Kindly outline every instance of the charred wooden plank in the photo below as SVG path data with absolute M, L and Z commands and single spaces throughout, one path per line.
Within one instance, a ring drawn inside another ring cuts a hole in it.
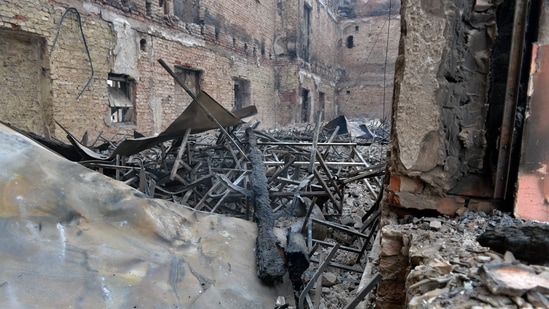
M 299 297 L 298 302 L 298 308 L 304 308 L 304 304 L 305 298 L 308 293 L 313 286 L 314 286 L 316 281 L 322 274 L 327 266 L 329 266 L 331 260 L 335 255 L 340 245 L 336 244 L 331 250 L 328 255 L 326 259 L 321 263 L 317 271 L 313 276 L 308 283 L 303 289 Z
M 483 246 L 489 247 L 493 250 L 500 253 L 504 253 L 508 251 L 512 252 L 518 259 L 534 263 L 542 263 L 549 262 L 549 225 L 544 224 L 528 223 L 529 224 L 490 228 L 478 237 L 477 241 Z
M 274 219 L 270 203 L 267 179 L 261 153 L 257 148 L 255 135 L 253 129 L 249 128 L 246 131 L 248 136 L 250 148 L 249 158 L 252 165 L 252 169 L 250 177 L 250 181 L 252 185 L 254 212 L 254 219 L 258 226 L 258 236 L 256 240 L 256 254 L 257 272 L 258 276 L 264 283 L 272 285 L 282 282 L 282 279 L 286 272 L 284 260 L 278 249 L 278 242 L 273 230 L 274 226 Z

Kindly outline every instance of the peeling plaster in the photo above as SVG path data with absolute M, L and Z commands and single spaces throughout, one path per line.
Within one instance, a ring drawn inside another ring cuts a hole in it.
M 153 124 L 154 128 L 153 128 L 155 136 L 162 132 L 162 119 L 163 111 L 161 101 L 158 97 L 154 96 L 154 98 L 150 101 L 150 105 L 152 112 Z
M 304 71 L 300 70 L 298 73 L 299 77 L 299 82 L 302 83 L 304 78 L 309 78 L 313 80 L 316 87 L 320 84 L 321 80 L 321 77 L 313 73 L 307 72 L 309 71 Z
M 298 73 L 299 77 L 299 82 L 302 83 L 304 78 L 309 78 L 313 80 L 315 86 L 318 88 L 322 81 L 322 79 L 319 75 L 306 71 L 302 71 L 301 69 Z M 328 84 L 333 87 L 337 86 L 336 85 L 336 83 L 332 81 L 326 84 Z
M 112 22 L 114 31 L 115 31 L 117 39 L 116 45 L 112 51 L 114 56 L 115 56 L 114 61 L 113 69 L 115 73 L 126 74 L 135 79 L 139 79 L 139 72 L 137 69 L 138 55 L 139 55 L 137 43 L 138 41 L 138 37 L 137 32 L 133 29 L 128 21 L 122 18 L 115 18 Z
M 421 152 L 423 141 L 432 140 L 426 136 L 435 134 L 439 135 L 441 118 L 440 107 L 436 100 L 433 90 L 442 87 L 432 70 L 440 65 L 446 43 L 444 32 L 446 23 L 445 19 L 433 15 L 426 17 L 427 13 L 422 10 L 420 1 L 410 1 L 401 5 L 407 5 L 406 25 L 409 29 L 408 35 L 403 37 L 405 44 L 408 48 L 405 52 L 404 74 L 402 78 L 401 89 L 398 100 L 399 107 L 395 114 L 395 129 L 400 147 L 400 160 L 406 169 L 411 169 L 422 166 L 420 156 L 425 156 Z M 438 149 L 429 149 L 428 152 L 439 154 L 440 148 Z M 412 16 L 423 16 L 423 18 L 416 18 Z
M 166 40 L 177 42 L 183 45 L 188 47 L 199 46 L 205 46 L 205 42 L 202 40 L 198 40 L 190 36 L 175 30 L 173 31 L 167 31 L 158 27 L 154 25 L 149 25 L 146 31 L 148 34 L 165 39 Z
M 206 46 L 204 40 L 200 40 L 193 37 L 184 33 L 179 29 L 169 29 L 165 28 L 152 24 L 133 19 L 125 20 L 130 23 L 132 29 L 141 32 L 170 41 L 177 42 L 183 45 L 188 47 L 199 46 Z M 102 19 L 108 22 L 112 22 L 116 19 L 119 18 L 123 19 L 123 16 L 115 13 L 108 10 L 102 9 L 101 14 Z
M 99 15 L 101 13 L 101 9 L 100 7 L 87 2 L 84 2 L 83 4 L 83 8 L 84 12 L 89 13 L 95 14 Z
M 283 45 L 279 43 L 279 40 L 284 40 L 284 37 L 278 36 L 277 35 L 274 41 L 273 46 L 273 47 L 275 55 L 278 56 L 282 55 L 285 53 L 285 49 Z

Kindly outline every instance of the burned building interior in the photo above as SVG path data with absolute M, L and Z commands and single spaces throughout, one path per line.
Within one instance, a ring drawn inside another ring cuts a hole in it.
M 546 113 L 549 81 L 549 0 L 9 0 L 0 0 L 0 166 L 0 228 L 0 308 L 549 308 L 549 162 Z

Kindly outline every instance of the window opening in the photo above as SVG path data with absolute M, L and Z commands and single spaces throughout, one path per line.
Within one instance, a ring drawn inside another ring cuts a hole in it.
M 170 13 L 169 2 L 166 0 L 160 0 L 160 4 L 159 4 L 162 8 L 163 6 L 164 13 L 165 15 L 169 15 Z
M 301 116 L 301 121 L 304 122 L 308 122 L 309 120 L 309 90 L 305 89 L 302 89 L 301 94 L 302 99 Z
M 321 118 L 320 121 L 323 121 L 325 116 L 325 93 L 323 92 L 319 92 L 319 111 L 322 112 Z
M 151 16 L 152 14 L 152 9 L 151 2 L 148 1 L 145 3 L 146 7 L 146 14 L 147 16 Z
M 107 79 L 111 123 L 118 123 L 135 124 L 135 119 L 134 96 L 133 94 L 134 80 L 127 75 L 117 74 L 108 74 L 108 81 Z
M 352 36 L 348 36 L 346 42 L 347 49 L 348 48 L 353 48 L 354 46 L 354 37 Z
M 239 78 L 234 78 L 234 109 L 237 110 L 245 107 L 251 105 L 251 98 L 250 81 L 245 79 Z
M 193 94 L 198 95 L 201 89 L 200 84 L 201 71 L 185 67 L 176 66 L 174 72 L 183 83 Z M 183 88 L 179 86 L 180 85 L 175 81 L 175 97 L 178 103 L 187 105 L 191 103 L 192 99 Z
M 140 42 L 140 50 L 144 52 L 146 51 L 146 49 L 147 41 L 145 39 L 141 39 Z

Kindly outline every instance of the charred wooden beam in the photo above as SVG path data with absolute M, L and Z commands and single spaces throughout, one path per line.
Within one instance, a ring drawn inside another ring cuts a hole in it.
M 264 283 L 272 285 L 282 282 L 282 278 L 286 272 L 284 260 L 280 254 L 278 248 L 278 242 L 273 230 L 274 226 L 274 219 L 270 203 L 269 193 L 266 175 L 261 153 L 257 148 L 255 135 L 253 129 L 249 128 L 246 131 L 248 136 L 250 148 L 249 158 L 252 165 L 252 169 L 250 177 L 250 181 L 252 185 L 254 212 L 254 219 L 258 226 L 258 236 L 256 240 L 256 254 L 257 272 L 258 276 Z
M 343 185 L 360 180 L 366 178 L 375 177 L 384 175 L 386 167 L 385 164 L 380 164 L 378 165 L 369 167 L 367 171 L 362 172 L 357 175 L 348 178 L 343 181 Z
M 359 267 L 355 267 L 344 264 L 339 263 L 335 262 L 332 262 L 328 263 L 328 266 L 341 269 L 347 271 L 358 273 L 363 273 L 364 270 L 363 269 Z M 321 264 L 321 261 L 318 259 L 314 257 L 310 259 L 310 262 L 315 263 Z M 340 246 L 339 244 L 336 245 Z
M 316 223 L 322 224 L 339 230 L 350 234 L 356 236 L 363 238 L 368 238 L 368 235 L 359 232 L 354 230 L 352 230 L 344 226 L 330 222 L 321 220 L 312 217 L 312 221 Z
M 340 249 L 346 251 L 356 253 L 360 253 L 361 250 L 359 249 L 346 246 L 340 246 Z M 312 240 L 314 244 L 319 244 L 325 246 L 333 246 L 333 244 L 329 242 L 315 239 Z
M 174 180 L 176 174 L 179 167 L 180 163 L 185 163 L 181 161 L 181 159 L 187 145 L 188 138 L 191 132 L 191 128 L 187 128 L 184 134 L 183 140 L 179 148 L 178 153 L 171 171 L 170 176 L 170 180 Z
M 549 226 L 545 224 L 530 223 L 519 226 L 509 226 L 490 228 L 477 238 L 477 241 L 483 246 L 489 247 L 493 250 L 500 253 L 504 253 L 508 251 L 512 252 L 518 259 L 534 263 L 544 263 L 549 262 L 549 231 Z
M 315 176 L 325 191 L 328 195 L 334 206 L 335 207 L 336 207 L 340 214 L 342 211 L 342 207 L 341 203 L 337 201 L 337 200 L 330 190 L 328 186 L 320 174 L 317 170 L 318 169 L 313 169 L 313 172 Z

